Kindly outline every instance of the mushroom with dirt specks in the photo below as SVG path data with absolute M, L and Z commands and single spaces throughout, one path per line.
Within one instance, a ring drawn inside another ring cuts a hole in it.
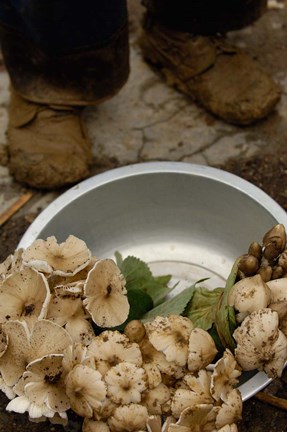
M 62 354 L 68 345 L 72 344 L 72 340 L 66 330 L 48 320 L 40 320 L 35 322 L 32 329 L 29 329 L 25 321 L 10 321 L 2 325 L 3 331 L 8 338 L 8 345 L 6 350 L 0 359 L 0 372 L 6 384 L 12 386 L 16 383 L 25 371 L 28 364 L 33 361 L 49 354 Z
M 188 370 L 192 372 L 196 372 L 208 366 L 213 360 L 218 352 L 214 341 L 207 331 L 200 328 L 196 328 L 191 331 L 189 339 L 188 354 Z
M 136 432 L 141 430 L 145 430 L 146 424 L 148 417 L 148 413 L 147 408 L 139 404 L 130 404 L 128 405 L 120 406 L 116 408 L 112 416 L 108 419 L 108 423 L 110 428 L 112 432 Z
M 145 324 L 147 335 L 150 342 L 154 347 L 157 350 L 163 353 L 168 362 L 174 362 L 179 366 L 185 366 L 187 362 L 189 341 L 190 334 L 194 327 L 192 322 L 188 318 L 177 315 L 170 315 L 167 317 L 158 316 L 152 321 Z
M 10 320 L 24 320 L 31 326 L 36 320 L 44 318 L 45 319 L 51 295 L 47 281 L 44 275 L 35 270 L 28 268 L 10 275 L 5 279 L 0 287 L 0 322 L 3 323 Z
M 83 424 L 82 428 L 82 432 L 110 432 L 110 429 L 107 423 L 102 421 L 94 420 L 89 418 L 85 418 Z
M 215 407 L 211 404 L 196 404 L 198 405 L 190 406 L 183 410 L 178 420 L 175 424 L 171 424 L 168 429 L 168 432 L 203 432 L 212 431 L 216 430 L 215 425 L 216 416 L 219 409 L 219 407 Z
M 228 302 L 230 306 L 234 307 L 236 311 L 240 312 L 241 314 L 250 313 L 257 310 L 262 309 L 267 307 L 271 300 L 271 292 L 267 284 L 263 280 L 261 276 L 258 274 L 251 277 L 245 278 L 234 284 L 229 294 Z
M 147 388 L 147 378 L 144 369 L 136 366 L 132 363 L 126 362 L 122 362 L 109 369 L 104 378 L 107 388 L 107 395 L 115 404 L 127 405 L 131 403 L 140 403 L 141 401 L 142 394 Z
M 98 335 L 93 338 L 87 350 L 87 356 L 94 362 L 96 369 L 100 371 L 103 377 L 110 368 L 124 361 L 131 363 L 138 367 L 142 366 L 142 355 L 138 344 L 130 342 L 126 335 L 122 334 L 118 331 L 107 330 Z
M 88 275 L 84 288 L 84 294 L 86 298 L 84 299 L 83 303 L 90 314 L 94 322 L 100 327 L 114 327 L 123 324 L 126 320 L 130 310 L 128 299 L 126 295 L 127 291 L 125 287 L 126 282 L 121 272 L 113 260 L 109 259 L 104 259 L 96 262 L 96 263 Z
M 22 257 L 24 266 L 32 267 L 37 270 L 48 274 L 52 274 L 62 276 L 72 276 L 79 272 L 87 266 L 91 259 L 91 253 L 84 241 L 72 235 L 69 235 L 65 242 L 58 243 L 55 236 L 48 237 L 46 240 L 39 239 L 34 241 L 23 253 Z
M 106 386 L 102 379 L 102 375 L 96 370 L 88 366 L 82 364 L 78 364 L 70 371 L 66 378 L 66 392 L 73 410 L 80 416 L 91 418 L 95 410 L 100 408 L 106 399 Z
M 279 318 L 277 313 L 268 308 L 253 312 L 243 322 L 235 331 L 233 335 L 237 343 L 235 351 L 235 356 L 237 361 L 243 370 L 256 370 L 254 369 L 264 370 L 270 378 L 280 377 L 285 363 L 287 359 L 287 339 L 283 333 L 279 330 Z
M 228 393 L 238 384 L 241 373 L 241 369 L 238 364 L 234 356 L 230 350 L 226 349 L 222 357 L 218 360 L 214 366 L 214 369 L 211 376 L 211 393 L 213 398 L 217 401 L 226 399 Z
M 220 408 L 217 414 L 216 419 L 216 428 L 219 429 L 225 426 L 234 424 L 239 421 L 242 417 L 242 400 L 240 391 L 237 389 L 232 389 L 226 396 L 223 403 Z

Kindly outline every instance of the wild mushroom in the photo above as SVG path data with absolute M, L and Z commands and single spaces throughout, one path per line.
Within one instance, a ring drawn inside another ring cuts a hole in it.
M 168 432 L 169 425 L 176 422 L 175 418 L 171 416 L 166 417 L 164 422 L 162 426 L 162 419 L 160 415 L 152 415 L 150 416 L 149 416 L 147 421 L 146 423 L 147 431 L 150 432 Z
M 144 369 L 136 366 L 132 363 L 126 362 L 122 362 L 117 365 L 111 368 L 106 374 L 104 378 L 105 382 L 107 385 L 107 394 L 110 399 L 115 403 L 125 405 L 132 403 L 141 403 L 141 395 L 147 388 L 147 380 L 146 375 Z
M 229 294 L 228 302 L 230 306 L 234 307 L 236 311 L 240 312 L 242 314 L 248 314 L 254 311 L 261 309 L 266 308 L 270 302 L 271 298 L 271 294 L 270 290 L 268 286 L 263 280 L 261 276 L 258 274 L 251 277 L 245 278 L 234 284 Z
M 281 376 L 284 365 L 287 359 L 287 339 L 282 332 L 278 329 L 279 321 L 278 314 L 270 309 L 262 309 L 249 315 L 235 331 L 233 335 L 237 343 L 235 351 L 235 356 L 237 361 L 243 370 L 252 370 L 257 369 L 265 371 L 269 377 L 273 378 Z
M 191 406 L 183 410 L 178 420 L 175 424 L 171 424 L 168 429 L 168 432 L 203 432 L 212 431 L 216 430 L 215 425 L 216 416 L 219 409 L 219 407 L 215 407 L 211 404 L 199 404 L 197 405 Z
M 171 393 L 169 388 L 165 384 L 161 383 L 156 387 L 152 389 L 145 390 L 142 395 L 142 403 L 148 410 L 149 414 L 154 415 L 160 415 L 164 414 L 165 415 L 170 412 L 170 401 Z
M 185 372 L 185 368 L 180 366 L 173 361 L 168 361 L 163 353 L 155 349 L 146 336 L 139 344 L 143 360 L 143 364 L 142 366 L 146 371 L 148 378 L 149 387 L 152 388 L 158 385 L 162 380 L 161 378 L 163 374 L 170 377 L 173 377 L 173 379 L 178 379 L 182 377 Z
M 287 300 L 287 276 L 283 278 L 277 279 L 267 282 L 267 284 L 271 292 L 271 299 L 270 303 L 273 303 L 282 301 Z
M 40 358 L 48 354 L 61 354 L 72 341 L 68 333 L 61 327 L 47 320 L 38 320 L 30 331 L 25 321 L 10 321 L 2 325 L 2 329 L 8 339 L 8 347 L 0 359 L 0 372 L 6 384 L 10 386 L 14 385 L 26 370 L 26 366 L 32 361 Z
M 115 327 L 125 322 L 128 316 L 130 309 L 125 286 L 125 280 L 119 269 L 113 260 L 109 259 L 105 259 L 97 261 L 93 268 L 89 273 L 84 288 L 84 292 L 85 298 L 83 302 L 87 310 L 96 324 L 101 327 Z
M 28 364 L 26 370 L 23 375 L 24 381 L 24 392 L 29 401 L 39 406 L 46 406 L 55 413 L 59 413 L 67 411 L 70 407 L 70 403 L 66 394 L 65 381 L 64 383 L 65 375 L 62 365 L 63 354 L 49 354 Z
M 242 417 L 242 400 L 240 391 L 237 389 L 232 389 L 227 395 L 224 401 L 217 414 L 215 423 L 217 430 L 227 425 L 231 425 L 239 421 Z
M 89 264 L 91 257 L 91 253 L 84 241 L 72 235 L 70 235 L 65 242 L 58 243 L 55 236 L 48 237 L 46 240 L 39 239 L 35 241 L 23 252 L 22 258 L 24 266 L 32 267 L 42 272 L 49 274 L 53 274 L 63 276 L 72 276 L 79 272 Z
M 212 362 L 215 357 L 217 353 L 217 349 L 214 341 L 207 331 L 200 328 L 196 328 L 191 331 L 189 338 L 188 353 L 188 369 L 192 372 L 196 372 L 208 366 Z
M 83 424 L 82 428 L 82 432 L 110 432 L 110 429 L 107 423 L 102 421 L 94 420 L 89 418 L 85 418 Z
M 57 296 L 54 294 L 51 299 L 47 313 L 47 319 L 61 326 L 65 326 L 66 331 L 67 330 L 74 342 L 82 342 L 86 344 L 90 343 L 94 335 L 94 332 L 91 324 L 87 318 L 88 316 L 83 307 L 82 300 L 72 294 L 67 294 L 64 296 Z
M 21 248 L 13 252 L 15 253 L 10 255 L 1 263 L 0 264 L 0 281 L 6 279 L 6 277 L 16 272 L 18 272 L 23 269 L 22 268 L 22 257 L 23 249 Z
M 186 375 L 183 379 L 183 384 L 185 384 L 186 388 L 180 388 L 176 389 L 174 394 L 172 397 L 171 410 L 174 417 L 178 419 L 181 415 L 182 411 L 191 406 L 194 406 L 200 404 L 212 404 L 213 400 L 210 393 L 210 377 L 211 373 L 203 369 L 198 372 L 198 376 Z
M 93 360 L 96 368 L 104 376 L 110 368 L 124 361 L 131 363 L 138 367 L 142 366 L 142 355 L 138 344 L 130 342 L 127 336 L 117 331 L 106 330 L 99 335 L 93 338 L 87 350 L 87 356 Z
M 148 418 L 148 413 L 147 408 L 141 405 L 137 404 L 130 404 L 128 405 L 120 406 L 115 409 L 114 413 L 108 420 L 108 424 L 112 432 L 134 432 L 142 430 L 145 430 L 146 422 Z
M 38 319 L 45 318 L 50 300 L 50 292 L 47 280 L 42 274 L 32 269 L 27 268 L 23 270 L 10 275 L 4 280 L 0 288 L 0 322 L 3 323 L 10 320 L 25 320 L 30 326 Z
M 185 366 L 188 358 L 188 347 L 190 334 L 193 328 L 193 324 L 188 318 L 177 315 L 171 315 L 167 317 L 158 316 L 152 321 L 145 324 L 146 331 L 150 342 L 154 347 L 157 350 L 163 353 L 168 362 L 174 362 L 179 366 Z
M 213 370 L 211 377 L 211 385 L 210 385 L 212 397 L 217 401 L 222 400 L 226 400 L 228 393 L 237 385 L 239 381 L 238 379 L 241 374 L 241 369 L 232 353 L 229 349 L 226 349 L 223 355 L 216 363 Z
M 80 416 L 91 418 L 93 415 L 94 410 L 100 408 L 106 398 L 106 386 L 102 379 L 102 375 L 97 371 L 85 365 L 78 364 L 70 371 L 66 378 L 66 393 L 69 399 L 72 409 Z

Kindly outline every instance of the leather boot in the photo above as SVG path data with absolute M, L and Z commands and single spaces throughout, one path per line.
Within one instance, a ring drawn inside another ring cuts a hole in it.
M 279 87 L 266 72 L 262 69 L 260 65 L 242 50 L 229 44 L 224 37 L 194 35 L 190 33 L 171 29 L 147 14 L 140 43 L 144 57 L 149 62 L 161 73 L 168 84 L 175 87 L 211 113 L 227 122 L 242 125 L 247 125 L 266 117 L 275 107 L 280 98 L 281 92 Z
M 48 189 L 56 188 L 77 182 L 88 176 L 92 158 L 91 146 L 84 134 L 81 124 L 80 116 L 81 112 L 80 108 L 52 106 L 30 102 L 23 98 L 12 89 L 9 110 L 9 122 L 7 131 L 10 173 L 20 182 L 35 188 Z

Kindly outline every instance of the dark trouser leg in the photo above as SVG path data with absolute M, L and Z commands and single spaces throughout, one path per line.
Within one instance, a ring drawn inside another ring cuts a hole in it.
M 243 125 L 250 124 L 267 116 L 275 107 L 280 97 L 280 89 L 262 69 L 258 63 L 240 49 L 229 44 L 228 40 L 219 35 L 229 30 L 243 27 L 256 19 L 265 10 L 267 0 L 142 0 L 147 8 L 146 19 L 144 25 L 144 32 L 141 42 L 142 50 L 145 58 L 159 69 L 166 80 L 214 115 L 228 122 Z
M 17 10 L 18 2 L 11 0 L 1 0 L 0 5 L 0 36 L 4 59 L 12 84 L 8 131 L 9 169 L 16 180 L 37 188 L 53 188 L 76 182 L 88 176 L 92 157 L 90 145 L 82 127 L 80 106 L 99 103 L 119 91 L 128 78 L 129 68 L 127 19 L 126 0 L 76 0 L 23 0 Z
M 244 27 L 259 18 L 266 8 L 267 0 L 143 0 L 143 2 L 151 13 L 165 24 L 170 27 L 183 31 L 187 31 L 196 34 L 200 34 L 209 35 L 237 29 Z
M 0 4 L 0 29 L 1 45 L 6 65 L 14 87 L 23 97 L 36 102 L 45 103 L 77 105 L 85 105 L 97 103 L 115 94 L 127 80 L 129 71 L 129 55 L 126 0 L 110 0 L 106 2 L 99 0 L 84 0 L 80 1 L 70 0 L 26 0 L 25 6 L 18 11 L 13 9 L 9 16 L 5 15 Z

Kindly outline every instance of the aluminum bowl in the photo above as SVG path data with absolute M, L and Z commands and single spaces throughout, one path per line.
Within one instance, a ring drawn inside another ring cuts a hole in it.
M 287 214 L 277 203 L 261 190 L 250 183 L 234 175 L 215 168 L 178 162 L 151 162 L 122 167 L 97 175 L 74 186 L 54 201 L 39 215 L 26 232 L 18 246 L 27 248 L 35 239 L 55 235 L 59 241 L 64 241 L 68 235 L 72 234 L 84 240 L 95 255 L 101 258 L 114 257 L 114 252 L 119 251 L 124 256 L 133 255 L 147 261 L 154 275 L 172 274 L 174 281 L 180 281 L 176 290 L 180 290 L 203 278 L 209 278 L 204 285 L 211 289 L 223 285 L 235 259 L 241 254 L 246 252 L 252 240 L 261 241 L 264 234 L 275 224 L 281 223 L 287 226 Z M 243 374 L 243 380 L 239 388 L 245 401 L 271 381 L 265 374 L 257 373 Z

